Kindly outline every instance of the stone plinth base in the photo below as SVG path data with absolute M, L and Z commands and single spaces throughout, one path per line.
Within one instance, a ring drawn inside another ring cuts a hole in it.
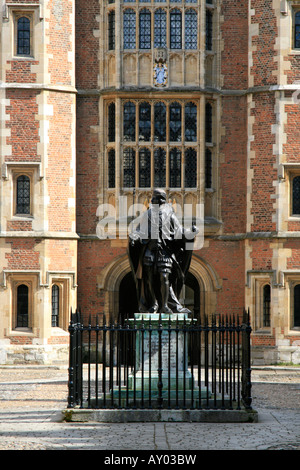
M 142 409 L 137 410 L 111 409 L 76 409 L 68 409 L 63 411 L 64 420 L 70 422 L 102 422 L 113 423 L 136 422 L 199 422 L 222 423 L 253 423 L 258 421 L 258 415 L 256 411 L 252 410 L 204 410 L 154 410 Z

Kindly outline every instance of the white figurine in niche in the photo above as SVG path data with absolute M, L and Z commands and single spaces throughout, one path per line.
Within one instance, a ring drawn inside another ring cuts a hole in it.
M 154 85 L 157 86 L 166 86 L 167 82 L 167 65 L 161 60 L 163 59 L 159 59 L 156 63 L 154 67 Z

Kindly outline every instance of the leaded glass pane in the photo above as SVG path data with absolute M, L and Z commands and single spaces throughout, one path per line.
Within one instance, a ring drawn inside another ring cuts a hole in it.
M 182 15 L 180 10 L 176 9 L 175 9 L 171 11 L 170 16 L 170 48 L 173 49 L 181 49 L 182 47 Z
M 148 103 L 144 102 L 139 105 L 139 140 L 142 141 L 150 141 L 151 135 L 151 105 Z
M 295 15 L 295 43 L 294 47 L 296 48 L 300 48 L 300 11 L 297 11 Z
M 135 118 L 136 108 L 134 103 L 130 102 L 129 102 L 124 105 L 124 113 L 123 117 L 124 121 L 123 120 L 124 126 L 123 124 L 124 130 L 124 141 L 135 141 Z
M 300 284 L 299 284 L 294 287 L 294 327 L 300 327 Z
M 169 177 L 170 181 L 169 185 L 173 188 L 180 188 L 181 186 L 181 152 L 179 149 L 175 148 L 170 150 L 170 173 Z
M 109 142 L 114 142 L 115 140 L 115 103 L 111 103 L 109 106 L 108 111 L 108 138 Z
M 190 9 L 186 11 L 185 16 L 185 49 L 197 49 L 197 41 L 198 35 L 197 37 L 198 30 L 197 17 L 197 13 L 194 9 Z
M 190 148 L 185 151 L 185 187 L 188 188 L 196 188 L 197 184 L 197 153 L 195 149 Z
M 170 141 L 176 142 L 180 142 L 181 140 L 181 136 L 182 124 L 181 119 L 182 109 L 180 103 L 173 103 L 170 105 L 169 112 L 169 117 L 170 137 Z
M 205 112 L 205 138 L 206 142 L 211 143 L 212 141 L 212 107 L 210 103 L 206 103 Z
M 166 186 L 166 153 L 164 149 L 162 148 L 157 148 L 159 149 L 155 149 L 154 156 L 154 186 L 157 187 L 162 187 L 162 188 Z
M 300 214 L 300 176 L 296 176 L 293 180 L 293 214 Z
M 27 327 L 29 326 L 28 319 L 28 287 L 25 285 L 19 285 L 17 289 L 17 322 L 16 326 L 19 327 Z
M 207 148 L 205 151 L 205 187 L 207 188 L 211 188 L 212 186 L 212 155 L 211 150 Z
M 28 176 L 22 175 L 17 178 L 17 182 L 16 213 L 19 214 L 30 214 L 30 180 Z
M 210 10 L 206 10 L 206 50 L 212 51 L 212 42 L 213 24 L 213 18 L 212 13 Z
M 52 327 L 58 327 L 59 325 L 59 288 L 57 285 L 53 285 L 52 290 Z
M 17 54 L 20 55 L 30 55 L 30 21 L 27 17 L 22 17 L 18 19 L 17 28 Z
M 115 48 L 115 11 L 111 11 L 108 15 L 108 49 L 110 50 L 114 50 Z
M 136 45 L 136 18 L 135 11 L 131 9 L 126 9 L 124 12 L 123 17 L 123 21 L 124 49 L 135 49 Z
M 125 150 L 124 148 L 123 159 L 123 186 L 126 188 L 130 188 L 135 187 L 135 150 L 131 148 L 126 148 Z
M 142 49 L 150 49 L 151 47 L 151 13 L 148 9 L 144 9 L 140 11 L 139 20 L 139 48 Z
M 112 149 L 108 152 L 108 187 L 111 188 L 115 188 L 115 151 L 116 150 Z
M 166 47 L 166 24 L 167 26 L 166 18 L 166 14 L 165 10 L 161 9 L 159 9 L 155 11 L 154 22 L 154 47 L 158 48 L 159 47 Z
M 187 103 L 185 106 L 185 140 L 190 142 L 194 141 L 193 142 L 197 140 L 197 106 L 193 103 Z
M 271 298 L 270 285 L 265 285 L 263 289 L 263 327 L 269 327 L 270 325 L 270 306 Z
M 139 187 L 142 188 L 147 188 L 151 186 L 151 154 L 149 149 L 143 148 L 139 150 Z
M 154 128 L 154 138 L 156 142 L 162 142 L 166 141 L 166 107 L 164 103 L 156 103 L 154 109 L 154 119 L 155 123 Z

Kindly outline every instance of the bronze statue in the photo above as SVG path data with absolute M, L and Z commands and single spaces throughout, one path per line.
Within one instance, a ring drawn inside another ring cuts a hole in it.
M 154 313 L 158 312 L 170 314 L 175 313 L 192 313 L 181 305 L 178 299 L 190 265 L 192 254 L 192 249 L 186 249 L 186 242 L 192 243 L 198 231 L 194 225 L 191 230 L 186 230 L 179 222 L 171 205 L 167 203 L 165 190 L 157 189 L 153 192 L 150 208 L 142 216 L 139 225 L 129 236 L 128 252 L 133 274 L 136 282 L 140 313 Z

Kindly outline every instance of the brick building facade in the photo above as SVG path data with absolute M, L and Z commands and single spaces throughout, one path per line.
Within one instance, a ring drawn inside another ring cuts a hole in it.
M 122 204 L 142 210 L 148 206 L 153 188 L 164 187 L 175 211 L 188 206 L 204 210 L 204 245 L 194 253 L 184 292 L 185 301 L 197 316 L 242 312 L 244 307 L 251 309 L 253 361 L 267 363 L 300 362 L 300 170 L 298 122 L 300 117 L 300 0 L 243 0 L 236 2 L 225 0 L 87 0 L 1 0 L 0 135 L 1 156 L 0 255 L 0 363 L 29 362 L 48 363 L 67 359 L 69 309 L 79 306 L 85 314 L 109 313 L 114 319 L 136 310 L 135 294 L 126 249 L 127 228 L 132 214 L 123 211 Z M 105 232 L 109 219 L 113 233 Z

